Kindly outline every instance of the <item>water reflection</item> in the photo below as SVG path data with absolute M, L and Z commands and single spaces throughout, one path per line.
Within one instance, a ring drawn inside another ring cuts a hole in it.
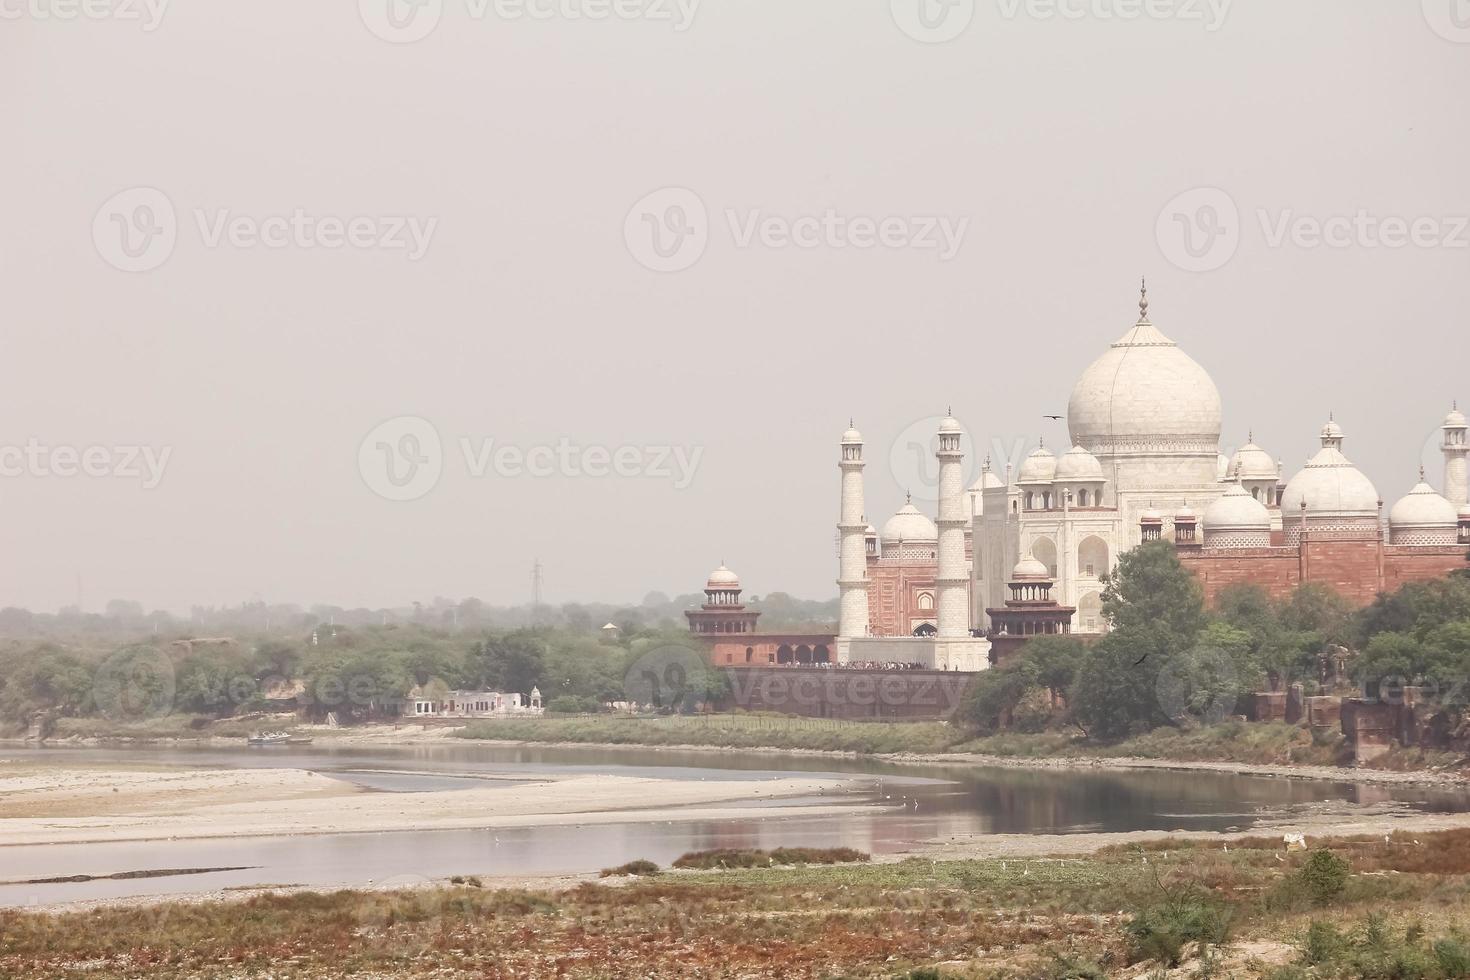
M 1470 809 L 1465 793 L 1206 772 L 989 769 L 961 766 L 900 767 L 875 761 L 624 749 L 538 748 L 465 743 L 384 748 L 306 746 L 269 749 L 30 749 L 5 751 L 5 757 L 24 761 L 219 767 L 298 767 L 352 780 L 373 791 L 412 792 L 491 785 L 513 793 L 518 783 L 485 778 L 510 775 L 523 780 L 568 773 L 594 772 L 676 779 L 774 779 L 796 772 L 863 774 L 855 791 L 811 800 L 752 803 L 740 819 L 366 834 L 260 839 L 27 846 L 0 849 L 0 878 L 9 880 L 142 869 L 241 866 L 243 870 L 180 877 L 0 886 L 0 904 L 18 905 L 150 894 L 172 894 L 257 885 L 366 886 L 400 876 L 502 875 L 580 872 L 643 858 L 666 864 L 685 851 L 717 847 L 849 846 L 875 853 L 900 852 L 923 840 L 984 834 L 1059 834 L 1102 831 L 1247 829 L 1272 809 L 1324 802 L 1375 803 L 1396 799 L 1424 810 L 1448 812 Z M 793 803 L 828 803 L 830 813 L 807 817 L 782 812 Z M 843 803 L 882 803 L 881 812 L 852 812 Z

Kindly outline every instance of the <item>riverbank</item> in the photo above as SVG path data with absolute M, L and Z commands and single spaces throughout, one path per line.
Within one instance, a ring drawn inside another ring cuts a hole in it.
M 405 794 L 368 792 L 348 782 L 300 769 L 150 769 L 132 766 L 28 764 L 0 761 L 0 846 L 368 833 L 378 832 L 644 822 L 678 819 L 733 819 L 751 816 L 750 805 L 797 797 L 842 798 L 858 780 L 816 775 L 757 780 L 676 780 L 604 774 L 538 776 L 533 780 L 481 777 L 486 787 Z M 783 804 L 782 815 L 829 812 L 825 804 Z
M 633 881 L 569 881 L 503 888 L 486 882 L 408 889 L 257 895 L 227 901 L 132 903 L 57 914 L 0 911 L 0 976 L 181 979 L 267 973 L 276 978 L 553 976 L 928 977 L 1236 976 L 1240 977 L 1453 976 L 1470 957 L 1458 920 L 1470 892 L 1470 829 L 1430 835 L 1342 836 L 1311 842 L 1332 858 L 1285 849 L 1279 836 L 1200 841 L 1176 838 L 1080 852 L 1072 846 L 1030 856 L 944 860 L 923 857 L 855 865 L 670 873 Z
M 1008 733 L 980 739 L 945 723 L 871 723 L 756 715 L 702 715 L 649 718 L 606 716 L 579 718 L 501 719 L 468 723 L 464 726 L 374 725 L 349 728 L 293 726 L 325 746 L 384 746 L 438 743 L 459 739 L 518 746 L 647 750 L 798 757 L 871 758 L 896 764 L 938 764 L 1117 770 L 1156 769 L 1229 773 L 1401 785 L 1470 786 L 1470 759 L 1455 754 L 1396 749 L 1370 766 L 1354 767 L 1335 764 L 1342 756 L 1340 735 L 1316 735 L 1301 726 L 1231 722 L 1191 731 L 1159 730 L 1118 743 L 1101 745 L 1064 733 Z M 77 737 L 46 742 L 47 747 L 174 745 L 230 747 L 241 743 L 239 736 L 210 736 L 201 731 L 186 737 Z

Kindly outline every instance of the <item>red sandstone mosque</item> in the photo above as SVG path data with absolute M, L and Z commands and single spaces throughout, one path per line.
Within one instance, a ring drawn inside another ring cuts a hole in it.
M 935 669 L 979 670 L 1003 660 L 1031 635 L 1053 633 L 1101 634 L 1101 577 L 1115 566 L 1118 553 L 1147 540 L 1170 540 L 1211 601 L 1227 586 L 1253 583 L 1280 599 L 1304 582 L 1321 583 L 1361 606 L 1380 593 L 1466 567 L 1470 541 L 1470 504 L 1467 500 L 1468 418 L 1455 406 L 1441 425 L 1444 468 L 1438 490 L 1421 468 L 1418 483 L 1386 512 L 1381 494 L 1344 452 L 1345 429 L 1331 417 L 1319 432 L 1320 448 L 1299 472 L 1284 481 L 1282 465 L 1253 440 L 1227 458 L 1220 453 L 1221 397 L 1210 375 L 1150 321 L 1146 285 L 1137 322 L 1082 373 L 1070 396 L 1067 423 L 1073 446 L 1059 457 L 1043 445 L 1001 478 L 987 464 L 973 487 L 963 488 L 960 423 L 948 416 L 935 433 L 940 486 L 936 521 L 908 502 L 878 530 L 865 520 L 863 438 L 851 425 L 841 439 L 840 620 L 836 636 L 767 635 L 755 632 L 757 614 L 739 605 L 739 581 L 723 567 L 711 575 L 704 609 L 688 612 L 692 631 L 712 639 L 716 665 L 814 662 L 919 663 Z

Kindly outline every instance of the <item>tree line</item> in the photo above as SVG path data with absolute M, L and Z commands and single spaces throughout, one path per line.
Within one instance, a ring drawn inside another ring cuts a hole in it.
M 1300 682 L 1308 695 L 1325 689 L 1339 659 L 1349 665 L 1347 679 L 1367 696 L 1409 685 L 1424 686 L 1457 721 L 1464 715 L 1470 674 L 1470 570 L 1460 570 L 1443 579 L 1406 585 L 1358 612 L 1327 587 L 1307 583 L 1279 602 L 1254 585 L 1223 590 L 1213 611 L 1206 609 L 1200 584 L 1181 564 L 1169 543 L 1149 543 L 1125 553 L 1105 581 L 1101 608 L 1111 630 L 1090 644 L 1068 634 L 1032 638 L 1012 662 L 977 677 L 959 717 L 982 734 L 1005 728 L 1026 731 L 1074 727 L 1092 739 L 1115 740 L 1165 726 L 1187 726 L 1216 721 L 1243 711 L 1243 696 Z

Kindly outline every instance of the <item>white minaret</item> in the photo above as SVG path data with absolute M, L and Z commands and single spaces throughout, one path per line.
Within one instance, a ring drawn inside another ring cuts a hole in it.
M 866 532 L 863 474 L 862 435 L 851 426 L 842 437 L 840 466 L 841 476 L 841 507 L 838 528 L 840 536 L 840 555 L 839 578 L 840 602 L 839 641 L 867 636 L 869 628 Z
M 968 520 L 965 506 L 960 424 L 949 414 L 941 423 L 938 434 L 938 498 L 937 607 L 938 633 L 939 638 L 965 638 L 969 636 L 969 620 L 967 590 L 969 577 L 965 559 L 964 532 Z
M 1464 508 L 1469 500 L 1467 500 L 1467 455 L 1470 451 L 1470 442 L 1467 438 L 1467 429 L 1470 425 L 1465 414 L 1459 411 L 1457 401 L 1452 411 L 1446 419 L 1442 429 L 1444 436 L 1442 447 L 1445 465 L 1443 495 L 1457 508 Z

